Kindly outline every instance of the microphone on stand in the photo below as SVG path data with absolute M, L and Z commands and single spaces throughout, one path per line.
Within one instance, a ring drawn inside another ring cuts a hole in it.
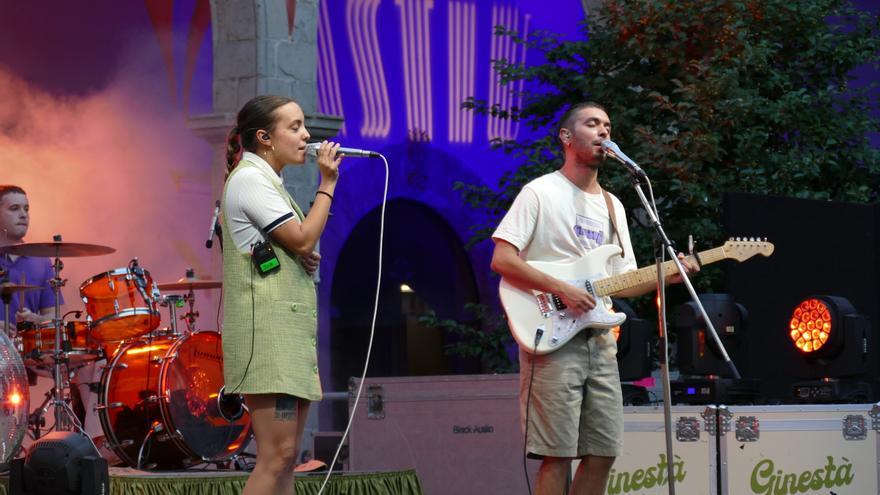
M 636 163 L 623 153 L 617 145 L 613 141 L 605 139 L 601 143 L 601 147 L 607 154 L 621 163 L 628 169 L 631 174 L 638 178 L 647 178 L 645 173 Z
M 143 298 L 145 302 L 150 302 L 151 298 L 147 294 L 147 283 L 144 270 L 139 264 L 138 258 L 134 257 L 130 263 L 131 270 L 134 274 L 134 279 L 136 288 Z
M 337 155 L 342 155 L 348 157 L 361 157 L 372 158 L 381 156 L 378 152 L 353 148 L 339 147 L 337 151 Z M 306 145 L 306 154 L 312 156 L 317 156 L 317 151 L 320 147 L 322 143 L 310 143 Z
M 219 217 L 220 211 L 220 202 L 218 199 L 215 203 L 215 207 L 212 220 L 210 225 L 209 236 L 205 244 L 208 249 L 212 248 L 214 235 L 215 235 L 217 223 Z

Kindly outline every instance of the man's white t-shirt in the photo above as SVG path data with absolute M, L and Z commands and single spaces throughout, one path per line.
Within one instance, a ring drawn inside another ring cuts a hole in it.
M 259 241 L 266 241 L 265 235 L 291 220 L 300 221 L 285 198 L 281 196 L 275 185 L 283 187 L 282 179 L 267 162 L 254 153 L 244 152 L 241 159 L 255 164 L 257 168 L 251 167 L 244 168 L 230 177 L 226 189 L 223 214 L 231 231 L 230 235 L 238 250 L 243 253 L 250 252 L 252 246 Z
M 525 185 L 491 237 L 509 242 L 520 251 L 520 257 L 526 261 L 571 262 L 579 259 L 602 244 L 616 244 L 617 240 L 612 238 L 613 230 L 603 194 L 593 194 L 584 192 L 567 179 L 559 170 L 540 177 Z M 631 244 L 626 213 L 619 199 L 611 195 L 621 242 L 625 252 L 625 257 L 613 256 L 609 269 L 611 274 L 618 274 L 636 269 L 637 265 Z

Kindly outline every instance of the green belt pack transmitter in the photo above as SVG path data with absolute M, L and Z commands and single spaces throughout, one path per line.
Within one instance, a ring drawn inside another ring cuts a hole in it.
M 252 257 L 258 272 L 261 274 L 267 274 L 275 270 L 280 268 L 280 263 L 270 243 L 261 241 L 254 245 L 252 253 Z

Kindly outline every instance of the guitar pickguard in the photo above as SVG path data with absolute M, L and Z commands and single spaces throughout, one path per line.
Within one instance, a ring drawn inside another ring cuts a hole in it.
M 623 314 L 610 312 L 603 300 L 598 297 L 596 306 L 590 311 L 574 316 L 574 312 L 570 311 L 555 294 L 537 293 L 535 295 L 538 307 L 546 321 L 542 328 L 541 341 L 552 350 L 568 341 L 578 332 L 585 328 L 612 328 L 623 323 L 627 317 Z M 589 278 L 565 281 L 570 284 L 584 288 L 592 295 L 596 296 Z

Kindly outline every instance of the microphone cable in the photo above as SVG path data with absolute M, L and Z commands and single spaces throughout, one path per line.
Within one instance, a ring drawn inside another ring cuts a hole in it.
M 333 458 L 328 468 L 327 473 L 318 491 L 318 495 L 323 494 L 344 443 L 347 438 L 355 416 L 360 399 L 370 359 L 374 338 L 377 316 L 382 275 L 382 268 L 385 215 L 389 178 L 389 168 L 387 160 L 381 153 L 377 156 L 382 159 L 385 169 L 384 187 L 382 201 L 380 216 L 378 270 L 374 306 L 366 356 L 363 370 L 347 425 L 340 440 Z
M 523 448 L 522 459 L 522 464 L 529 495 L 532 495 L 532 491 L 527 462 L 528 456 L 528 452 L 527 448 L 530 412 L 530 402 L 532 394 L 532 387 L 535 370 L 535 354 L 531 354 L 527 356 L 531 364 L 530 374 L 527 395 L 525 417 Z M 535 353 L 543 335 L 543 330 L 539 328 L 536 332 L 534 343 Z

